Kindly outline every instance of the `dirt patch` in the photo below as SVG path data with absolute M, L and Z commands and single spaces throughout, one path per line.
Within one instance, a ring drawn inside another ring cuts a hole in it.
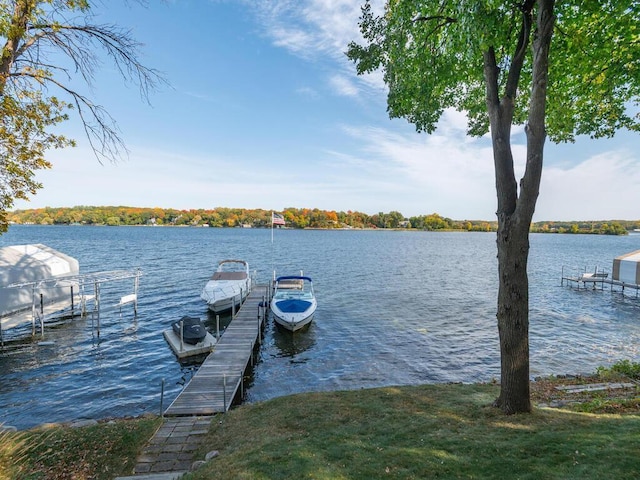
M 638 381 L 625 376 L 605 377 L 598 375 L 590 376 L 560 376 L 537 378 L 531 384 L 531 397 L 534 404 L 539 407 L 561 408 L 576 411 L 595 413 L 640 414 L 640 386 Z M 567 386 L 586 387 L 573 389 L 557 388 Z

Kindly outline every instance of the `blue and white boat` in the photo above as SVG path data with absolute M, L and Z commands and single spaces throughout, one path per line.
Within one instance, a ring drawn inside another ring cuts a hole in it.
M 276 279 L 273 297 L 270 306 L 276 323 L 289 331 L 294 332 L 303 328 L 311 322 L 317 307 L 317 303 L 314 292 L 312 278 L 305 276 L 281 276 Z

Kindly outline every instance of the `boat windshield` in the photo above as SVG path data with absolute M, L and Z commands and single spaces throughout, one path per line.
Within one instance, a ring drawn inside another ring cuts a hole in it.
M 220 262 L 218 268 L 211 278 L 213 280 L 243 280 L 248 277 L 247 270 L 247 265 L 244 261 L 228 260 Z
M 225 260 L 220 262 L 218 267 L 218 271 L 225 272 L 245 272 L 247 269 L 247 264 L 243 261 L 229 260 Z
M 293 278 L 295 279 L 288 278 L 284 279 L 278 280 L 274 297 L 281 299 L 309 299 L 314 297 L 313 288 L 311 283 L 303 279 Z
M 279 300 L 284 299 L 313 299 L 313 292 L 308 292 L 297 290 L 278 290 L 273 297 Z

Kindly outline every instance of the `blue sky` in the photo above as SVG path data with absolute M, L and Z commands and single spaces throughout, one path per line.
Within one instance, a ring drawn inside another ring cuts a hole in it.
M 185 0 L 151 1 L 145 6 L 135 2 L 105 1 L 94 7 L 95 23 L 113 23 L 130 30 L 142 44 L 143 63 L 162 72 L 170 85 L 151 93 L 148 105 L 135 86 L 126 84 L 109 63 L 105 62 L 88 94 L 115 118 L 130 154 L 118 164 L 99 164 L 89 148 L 77 119 L 70 120 L 63 129 L 79 141 L 76 148 L 47 154 L 54 168 L 36 175 L 45 186 L 29 202 L 17 201 L 16 209 L 84 205 L 118 205 L 188 209 L 224 207 L 284 210 L 288 207 L 362 211 L 369 214 L 397 210 L 408 216 L 435 213 L 455 219 L 495 219 L 496 202 L 492 159 L 489 139 L 466 137 L 466 117 L 457 111 L 446 112 L 433 135 L 419 134 L 403 119 L 389 120 L 386 110 L 386 92 L 379 75 L 357 77 L 352 63 L 343 55 L 349 41 L 358 39 L 359 0 Z M 621 131 L 614 139 L 597 141 L 581 138 L 574 144 L 556 146 L 547 142 L 541 191 L 534 220 L 640 219 L 640 135 Z M 513 143 L 519 173 L 524 161 L 524 136 L 521 129 L 514 132 Z

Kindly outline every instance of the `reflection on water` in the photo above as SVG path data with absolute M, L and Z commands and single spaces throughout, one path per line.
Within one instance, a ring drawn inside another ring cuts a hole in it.
M 244 258 L 257 273 L 257 283 L 267 283 L 274 267 L 280 272 L 303 271 L 312 277 L 319 306 L 308 330 L 293 334 L 280 330 L 269 320 L 257 361 L 247 384 L 246 401 L 260 401 L 277 396 L 312 390 L 333 390 L 434 382 L 490 380 L 499 376 L 499 352 L 496 323 L 497 270 L 494 234 L 435 232 L 312 231 L 278 230 L 272 245 L 269 230 L 184 228 L 14 226 L 0 238 L 0 246 L 40 242 L 78 258 L 82 272 L 142 268 L 137 318 L 128 308 L 117 314 L 102 316 L 99 338 L 90 318 L 73 320 L 47 329 L 43 345 L 29 338 L 19 347 L 0 353 L 0 422 L 25 428 L 45 422 L 65 421 L 80 417 L 101 418 L 158 412 L 163 381 L 166 405 L 172 401 L 197 369 L 198 362 L 179 363 L 161 333 L 184 314 L 201 318 L 213 334 L 216 330 L 216 319 L 198 295 L 221 258 Z M 530 262 L 530 330 L 532 375 L 589 372 L 624 357 L 640 362 L 640 300 L 605 291 L 575 291 L 559 285 L 562 265 L 609 268 L 614 257 L 640 248 L 640 235 L 621 237 L 577 235 L 532 235 Z M 220 329 L 223 333 L 231 317 L 220 316 Z
M 286 357 L 291 357 L 291 362 L 304 362 L 305 360 L 297 357 L 301 354 L 313 347 L 315 343 L 315 331 L 313 322 L 301 330 L 294 333 L 281 328 L 274 321 L 271 325 L 272 330 L 271 334 L 273 339 L 273 344 L 278 352 L 277 356 Z

